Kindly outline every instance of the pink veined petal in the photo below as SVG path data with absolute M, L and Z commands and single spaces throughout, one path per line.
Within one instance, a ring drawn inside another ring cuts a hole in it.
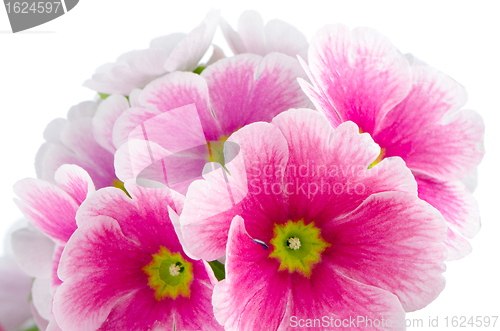
M 92 120 L 93 128 L 94 126 L 94 136 L 96 141 L 104 148 L 113 154 L 119 146 L 115 146 L 113 143 L 113 128 L 116 121 L 124 111 L 131 107 L 130 106 L 128 101 L 123 95 L 111 95 L 103 101 L 100 104 L 95 115 Z
M 16 183 L 13 188 L 15 193 L 20 199 L 14 199 L 20 209 L 33 223 L 40 230 L 58 243 L 65 244 L 76 228 L 75 215 L 79 205 L 70 195 L 55 185 L 42 180 L 27 178 Z
M 95 187 L 88 173 L 83 169 L 75 165 L 64 164 L 56 172 L 54 177 L 56 184 L 73 198 L 79 206 L 90 194 L 95 193 Z
M 281 20 L 276 19 L 268 22 L 265 27 L 265 32 L 267 48 L 267 53 L 278 52 L 294 57 L 299 56 L 305 60 L 307 60 L 307 53 L 309 45 L 304 34 L 295 27 Z
M 272 123 L 278 127 L 287 140 L 290 153 L 290 158 L 287 165 L 283 187 L 279 188 L 287 195 L 290 212 L 294 217 L 312 219 L 318 224 L 329 221 L 333 218 L 353 210 L 369 196 L 374 193 L 388 191 L 401 191 L 416 195 L 416 184 L 412 174 L 406 167 L 400 158 L 387 158 L 368 171 L 368 167 L 379 155 L 380 149 L 367 133 L 360 134 L 357 126 L 351 122 L 344 123 L 334 130 L 320 113 L 310 110 L 290 110 L 275 117 Z
M 238 33 L 246 48 L 246 53 L 251 53 L 263 56 L 267 54 L 264 24 L 262 17 L 257 11 L 249 10 L 242 13 L 238 21 Z
M 309 103 L 296 81 L 298 77 L 305 77 L 304 73 L 295 59 L 284 54 L 272 53 L 263 58 L 253 54 L 244 54 L 221 60 L 204 70 L 201 75 L 207 82 L 210 93 L 210 102 L 218 122 L 222 129 L 222 134 L 227 136 L 245 125 L 259 121 L 265 121 L 270 122 L 274 116 L 290 108 L 306 107 Z
M 17 261 L 22 269 L 28 274 L 33 277 L 50 278 L 52 263 L 52 259 L 55 248 L 54 242 L 46 236 L 37 230 L 31 230 L 27 228 L 16 230 L 11 236 L 12 240 L 12 248 Z
M 206 140 L 218 140 L 220 136 L 218 125 L 208 105 L 209 96 L 207 82 L 199 75 L 193 73 L 181 72 L 173 72 L 148 84 L 138 98 L 140 104 L 144 107 L 152 108 L 153 111 L 164 112 L 191 104 L 194 104 L 198 112 L 198 116 L 200 120 L 205 134 Z M 141 123 L 137 123 L 134 127 Z
M 58 271 L 60 278 L 64 281 L 54 296 L 53 309 L 57 322 L 62 329 L 80 331 L 97 330 L 106 319 L 113 307 L 125 296 L 132 294 L 138 290 L 147 288 L 147 276 L 141 269 L 150 262 L 151 255 L 144 254 L 139 244 L 125 237 L 116 220 L 105 216 L 99 216 L 81 224 L 67 244 L 62 256 Z
M 438 211 L 415 196 L 399 192 L 383 192 L 371 196 L 351 213 L 331 221 L 322 228 L 322 237 L 332 245 L 322 255 L 324 263 L 331 263 L 335 268 L 348 277 L 365 284 L 375 286 L 393 293 L 398 296 L 405 311 L 412 311 L 423 308 L 437 297 L 444 287 L 445 281 L 442 274 L 445 270 L 444 261 L 446 257 L 445 245 L 443 243 L 446 238 L 446 228 L 444 220 Z
M 447 76 L 428 66 L 412 66 L 414 76 L 411 91 L 405 99 L 390 111 L 381 123 L 380 129 L 373 133 L 375 139 L 386 151 L 386 156 L 400 156 L 405 160 L 409 168 L 442 180 L 455 180 L 463 178 L 473 171 L 484 155 L 483 138 L 484 124 L 480 115 L 470 110 L 458 110 L 466 103 L 467 96 L 463 87 Z
M 251 238 L 245 230 L 243 219 L 239 216 L 234 216 L 229 233 L 226 259 L 226 279 L 218 283 L 214 289 L 213 300 L 215 316 L 219 323 L 223 324 L 226 331 L 247 330 L 252 331 L 261 328 L 264 324 L 269 331 L 278 329 L 290 299 L 290 274 L 283 272 L 278 273 L 279 264 L 276 260 L 268 258 L 269 252 Z
M 347 277 L 333 266 L 323 263 L 315 268 L 309 279 L 295 273 L 291 283 L 292 292 L 291 299 L 287 308 L 287 315 L 283 321 L 281 330 L 295 330 L 300 326 L 307 326 L 307 330 L 331 330 L 335 329 L 348 330 L 405 330 L 405 313 L 397 297 L 382 289 L 357 282 Z M 308 326 L 307 319 L 312 320 Z
M 465 185 L 459 181 L 451 182 L 444 182 L 416 173 L 415 178 L 418 184 L 419 198 L 427 202 L 440 211 L 449 226 L 467 238 L 473 238 L 479 230 L 481 225 L 480 222 L 479 208 L 477 202 L 472 195 L 467 189 Z
M 368 28 L 356 28 L 352 32 L 344 25 L 329 25 L 319 30 L 313 38 L 309 50 L 309 66 L 316 93 L 310 96 L 317 106 L 327 105 L 327 108 L 317 108 L 324 112 L 333 125 L 337 124 L 339 115 L 342 122 L 350 120 L 358 124 L 362 132 L 373 132 L 380 120 L 409 93 L 411 82 L 411 73 L 410 66 L 406 58 L 391 44 L 387 38 Z M 318 97 L 326 100 L 314 101 Z
M 274 215 L 269 214 L 269 210 L 277 211 L 284 207 L 282 198 L 273 196 L 269 198 L 261 191 L 263 186 L 282 182 L 282 175 L 274 175 L 279 167 L 285 168 L 288 157 L 286 142 L 278 129 L 268 123 L 253 123 L 238 131 L 229 137 L 225 145 L 225 152 L 226 157 L 232 153 L 227 142 L 237 143 L 241 148 L 237 156 L 225 166 L 230 174 L 215 164 L 210 164 L 215 170 L 204 174 L 205 181 L 195 181 L 189 188 L 186 198 L 186 204 L 180 218 L 181 228 L 189 250 L 196 256 L 208 260 L 214 260 L 224 255 L 230 223 L 234 216 L 248 209 L 263 222 L 269 222 Z M 250 204 L 256 208 L 246 208 L 246 204 Z M 256 236 L 260 235 L 250 232 Z
M 164 64 L 164 67 L 167 72 L 180 71 L 191 71 L 197 68 L 199 62 L 210 46 L 220 19 L 220 11 L 212 9 L 207 15 L 203 23 L 189 33 L 174 49 Z

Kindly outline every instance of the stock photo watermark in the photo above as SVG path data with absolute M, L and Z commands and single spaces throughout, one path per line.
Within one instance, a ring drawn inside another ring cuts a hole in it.
M 422 318 L 414 319 L 407 318 L 403 321 L 395 321 L 390 319 L 378 318 L 372 318 L 365 316 L 351 316 L 344 318 L 340 318 L 333 316 L 323 316 L 320 318 L 300 318 L 296 316 L 291 316 L 289 321 L 292 328 L 297 328 L 302 329 L 322 327 L 323 328 L 334 328 L 338 329 L 349 328 L 357 328 L 362 329 L 375 327 L 388 329 L 404 327 L 419 328 L 491 328 L 497 327 L 498 316 L 429 316 L 427 320 Z
M 65 14 L 74 8 L 78 4 L 79 0 L 40 1 L 32 0 L 19 1 L 17 0 L 3 0 L 12 31 L 14 33 L 26 30 L 53 20 Z

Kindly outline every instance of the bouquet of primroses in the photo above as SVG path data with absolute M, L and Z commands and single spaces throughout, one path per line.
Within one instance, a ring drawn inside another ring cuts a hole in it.
M 310 41 L 296 28 L 278 19 L 265 24 L 258 12 L 243 12 L 235 30 L 213 9 L 199 26 L 187 34 L 175 33 L 152 40 L 149 48 L 123 54 L 113 63 L 101 65 L 84 85 L 96 92 L 96 98 L 73 106 L 65 119 L 53 119 L 44 132 L 45 141 L 35 158 L 37 178 L 22 179 L 14 187 L 17 205 L 27 218 L 26 225 L 10 234 L 14 257 L 5 257 L 0 272 L 12 298 L 23 290 L 30 296 L 16 301 L 8 316 L 0 316 L 0 330 L 13 331 L 31 315 L 40 330 L 86 331 L 99 330 L 261 330 L 328 329 L 405 330 L 405 313 L 421 309 L 434 300 L 444 288 L 445 261 L 461 259 L 472 250 L 468 241 L 480 230 L 478 207 L 472 195 L 476 181 L 475 169 L 482 159 L 484 123 L 476 111 L 461 109 L 467 100 L 465 90 L 458 82 L 410 55 L 401 54 L 389 40 L 372 29 L 329 25 L 319 30 Z M 211 42 L 219 26 L 234 55 L 229 56 Z

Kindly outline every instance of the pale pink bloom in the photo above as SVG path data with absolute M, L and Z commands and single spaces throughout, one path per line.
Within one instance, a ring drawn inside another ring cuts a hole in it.
M 469 175 L 480 162 L 484 154 L 483 140 L 484 124 L 481 116 L 474 111 L 461 109 L 466 102 L 467 96 L 463 87 L 449 77 L 410 56 L 404 57 L 386 38 L 374 31 L 366 28 L 358 28 L 351 31 L 341 24 L 323 27 L 313 38 L 309 51 L 309 67 L 304 64 L 312 83 L 301 82 L 302 87 L 319 110 L 323 112 L 334 127 L 345 121 L 353 121 L 359 126 L 361 131 L 370 133 L 382 150 L 379 160 L 386 157 L 400 156 L 412 171 L 417 181 L 419 197 L 436 207 L 444 216 L 448 225 L 448 239 L 449 259 L 458 259 L 467 254 L 471 248 L 466 238 L 472 238 L 481 228 L 477 203 L 461 180 Z
M 294 57 L 298 55 L 307 60 L 307 55 L 308 43 L 305 35 L 293 26 L 283 21 L 276 19 L 270 21 L 264 26 L 263 18 L 258 12 L 249 10 L 242 13 L 238 22 L 237 32 L 222 18 L 220 23 L 221 29 L 230 47 L 234 54 L 251 53 L 257 54 L 263 56 L 272 52 L 279 52 Z
M 31 277 L 21 270 L 15 260 L 10 256 L 2 256 L 0 259 L 0 330 L 9 331 L 15 331 L 28 322 L 32 316 L 30 309 L 30 293 L 32 280 Z
M 12 236 L 12 245 L 17 260 L 22 268 L 30 275 L 35 278 L 32 289 L 33 303 L 38 313 L 43 319 L 50 321 L 52 317 L 52 301 L 54 293 L 61 283 L 57 274 L 57 270 L 62 252 L 68 240 L 77 228 L 75 217 L 80 205 L 95 189 L 91 179 L 87 173 L 79 167 L 74 165 L 63 165 L 55 172 L 55 184 L 39 179 L 28 178 L 17 182 L 14 186 L 14 191 L 19 198 L 14 200 L 19 208 L 39 231 L 27 228 L 16 231 Z
M 411 172 L 398 157 L 384 159 L 376 168 L 366 169 L 378 156 L 380 149 L 368 134 L 359 134 L 358 127 L 349 121 L 334 130 L 320 113 L 309 110 L 290 110 L 275 117 L 271 123 L 251 123 L 227 139 L 241 146 L 240 156 L 226 166 L 230 175 L 224 176 L 224 170 L 209 172 L 203 180 L 193 182 L 189 188 L 180 221 L 187 248 L 192 254 L 211 260 L 226 253 L 226 278 L 215 287 L 213 300 L 217 319 L 228 330 L 254 330 L 265 324 L 267 330 L 295 330 L 289 323 L 292 316 L 303 319 L 327 316 L 343 319 L 352 316 L 366 316 L 372 319 L 389 319 L 404 330 L 404 312 L 420 309 L 436 298 L 444 287 L 444 270 L 446 227 L 443 219 L 437 210 L 417 197 L 416 184 Z M 282 257 L 295 251 L 301 256 L 288 261 Z M 387 326 L 367 329 L 386 330 Z
M 177 223 L 184 197 L 166 188 L 153 189 L 140 187 L 128 181 L 125 186 L 130 198 L 121 190 L 114 188 L 101 189 L 83 203 L 77 214 L 78 229 L 69 240 L 63 253 L 58 272 L 63 282 L 55 294 L 54 311 L 57 322 L 63 330 L 81 331 L 104 330 L 201 330 L 223 330 L 214 319 L 211 297 L 216 280 L 210 267 L 206 262 L 194 260 L 185 254 L 172 222 Z
M 116 96 L 107 101 L 98 102 L 86 101 L 72 107 L 68 112 L 67 119 L 59 118 L 52 121 L 44 131 L 44 137 L 46 141 L 40 148 L 36 156 L 35 166 L 38 178 L 54 183 L 54 177 L 56 170 L 64 164 L 75 164 L 87 171 L 97 188 L 116 185 L 117 179 L 114 171 L 112 150 L 107 150 L 106 139 L 106 128 L 111 116 L 98 115 L 97 121 L 103 123 L 99 126 L 95 138 L 94 134 L 93 119 L 101 102 L 106 111 L 119 107 L 114 104 L 116 100 L 123 101 L 124 97 Z M 119 106 L 121 111 L 125 107 L 122 102 Z M 101 142 L 105 147 L 101 146 Z
M 168 186 L 184 194 L 189 184 L 196 178 L 201 178 L 202 170 L 205 164 L 214 158 L 215 145 L 220 149 L 225 139 L 235 131 L 250 123 L 258 121 L 269 121 L 277 114 L 290 108 L 307 106 L 309 102 L 298 85 L 296 77 L 306 77 L 296 59 L 280 53 L 273 53 L 263 57 L 252 54 L 243 54 L 221 60 L 205 69 L 200 75 L 184 72 L 171 73 L 148 84 L 138 97 L 139 106 L 127 110 L 118 118 L 113 129 L 113 144 L 120 147 L 115 155 L 115 165 L 118 178 L 123 181 L 137 177 L 139 172 L 151 164 L 151 160 L 164 163 L 155 172 L 162 179 L 165 172 L 168 180 L 164 181 Z M 158 180 L 155 176 L 146 178 Z M 164 159 L 168 154 L 173 156 Z
M 198 67 L 200 61 L 211 45 L 214 34 L 219 22 L 220 13 L 216 10 L 211 10 L 202 23 L 188 34 L 176 33 L 154 39 L 148 49 L 132 51 L 121 55 L 115 63 L 108 63 L 98 68 L 90 80 L 85 81 L 84 85 L 100 93 L 128 95 L 135 89 L 142 88 L 153 80 L 169 72 L 178 71 L 192 71 Z M 213 57 L 209 64 L 224 56 L 221 50 L 215 46 Z

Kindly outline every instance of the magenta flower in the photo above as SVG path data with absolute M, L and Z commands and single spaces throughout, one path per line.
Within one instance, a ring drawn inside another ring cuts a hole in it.
M 449 259 L 459 259 L 471 251 L 470 245 L 464 237 L 471 238 L 478 232 L 480 225 L 477 203 L 460 180 L 468 176 L 480 162 L 484 154 L 483 141 L 484 124 L 480 115 L 471 110 L 461 110 L 467 99 L 464 88 L 444 74 L 416 60 L 404 56 L 384 37 L 370 29 L 360 28 L 351 31 L 343 25 L 333 25 L 322 28 L 314 37 L 309 50 L 309 68 L 304 65 L 312 82 L 312 86 L 302 81 L 303 88 L 318 109 L 323 112 L 334 127 L 345 121 L 352 121 L 359 125 L 361 131 L 370 133 L 375 141 L 382 148 L 378 160 L 393 156 L 400 156 L 412 171 L 417 181 L 419 197 L 428 202 L 442 213 L 448 225 L 448 238 L 446 242 L 449 252 Z
M 191 259 L 184 252 L 173 225 L 182 206 L 181 196 L 167 189 L 146 189 L 129 182 L 126 188 L 132 199 L 121 190 L 114 188 L 106 188 L 98 191 L 83 203 L 77 214 L 78 229 L 70 239 L 64 250 L 58 272 L 63 282 L 56 293 L 54 301 L 54 312 L 58 325 L 64 330 L 84 331 L 99 330 L 161 330 L 165 329 L 190 330 L 222 330 L 214 319 L 211 297 L 216 280 L 210 267 L 206 262 Z
M 405 312 L 420 309 L 436 298 L 444 286 L 444 269 L 446 228 L 442 217 L 437 210 L 417 197 L 415 179 L 399 157 L 386 158 L 375 168 L 367 169 L 381 151 L 367 133 L 360 134 L 356 125 L 348 121 L 334 130 L 319 112 L 308 110 L 290 110 L 275 117 L 271 123 L 251 123 L 228 138 L 241 146 L 240 156 L 226 166 L 230 175 L 224 176 L 222 170 L 208 173 L 203 181 L 195 181 L 189 188 L 180 222 L 187 247 L 192 254 L 211 260 L 226 254 L 226 278 L 215 287 L 213 300 L 217 319 L 228 330 L 255 330 L 264 324 L 267 330 L 293 330 L 293 319 L 321 318 L 325 316 L 343 319 L 358 316 L 367 316 L 373 319 L 390 319 L 392 324 L 401 323 Z
M 138 173 L 151 164 L 151 159 L 157 161 L 168 155 L 175 155 L 164 160 L 157 172 L 158 177 L 163 178 L 165 172 L 167 178 L 164 183 L 181 193 L 185 193 L 189 184 L 194 180 L 201 177 L 202 171 L 206 163 L 211 161 L 224 162 L 220 158 L 224 141 L 235 131 L 250 123 L 258 121 L 270 121 L 275 115 L 292 107 L 306 107 L 309 102 L 296 81 L 297 77 L 306 77 L 297 60 L 280 53 L 273 53 L 263 57 L 252 54 L 244 54 L 221 60 L 205 69 L 200 75 L 183 72 L 173 72 L 148 84 L 137 98 L 140 106 L 131 108 L 118 118 L 113 129 L 113 141 L 115 146 L 121 146 L 115 154 L 115 165 L 118 178 L 123 181 L 138 177 Z M 158 179 L 154 176 L 147 179 Z
M 35 279 L 32 288 L 33 303 L 40 316 L 48 321 L 52 319 L 52 300 L 55 292 L 62 282 L 57 275 L 57 270 L 62 252 L 67 242 L 77 227 L 75 217 L 80 204 L 91 194 L 95 191 L 92 181 L 87 173 L 79 167 L 74 165 L 63 165 L 55 173 L 55 184 L 39 179 L 28 178 L 17 182 L 14 186 L 14 191 L 19 198 L 14 200 L 19 208 L 40 232 L 31 230 L 27 228 L 16 231 L 12 236 L 12 245 L 17 259 L 23 269 Z

